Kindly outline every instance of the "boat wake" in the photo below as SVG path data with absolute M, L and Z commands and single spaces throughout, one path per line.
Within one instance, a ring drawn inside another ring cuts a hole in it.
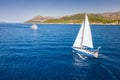
M 109 58 L 110 57 L 105 56 L 107 55 L 99 54 L 99 58 L 97 59 L 87 57 L 82 55 L 78 53 L 74 53 L 73 55 L 74 61 L 73 65 L 76 66 L 80 67 L 78 68 L 84 68 L 82 67 L 86 68 L 90 67 L 88 68 L 93 68 L 95 66 L 98 68 L 105 70 L 103 71 L 107 73 L 106 74 L 110 76 L 111 78 L 111 79 L 115 80 L 119 80 L 114 73 L 110 68 L 107 67 L 110 65 L 105 64 L 103 61 L 107 60 L 108 62 Z
M 83 55 L 82 55 L 78 53 L 76 53 L 73 49 L 73 53 L 75 53 L 80 59 L 84 60 L 88 57 Z
M 75 53 L 83 60 L 84 60 L 88 57 L 86 57 L 78 53 Z
M 99 54 L 100 59 L 98 59 L 100 60 L 96 62 L 100 64 L 100 68 L 101 66 L 113 79 L 114 80 L 120 80 L 118 79 L 117 78 L 111 70 L 112 69 L 107 68 L 109 67 L 107 66 L 101 61 L 105 60 L 103 61 L 108 60 L 106 61 L 111 60 L 108 56 L 101 54 Z
M 85 57 L 82 56 L 78 53 L 74 53 L 73 56 L 74 61 L 73 64 L 74 65 L 81 67 L 85 66 L 83 67 L 88 66 L 90 65 L 85 61 L 87 61 L 87 57 L 83 56 Z
M 118 79 L 117 79 L 113 72 L 109 69 L 103 64 L 99 65 L 104 69 L 105 69 L 105 72 L 106 70 L 108 74 L 115 80 L 120 80 Z

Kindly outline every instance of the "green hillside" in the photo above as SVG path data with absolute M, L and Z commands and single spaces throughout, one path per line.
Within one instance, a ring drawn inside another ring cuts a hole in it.
M 113 13 L 108 13 L 94 14 L 88 14 L 89 19 L 90 23 L 95 24 L 120 24 L 120 12 L 113 12 L 115 13 L 111 12 Z M 38 18 L 36 23 L 82 23 L 82 22 L 84 19 L 85 14 L 74 14 L 76 15 L 66 16 L 56 19 L 57 18 L 44 18 L 46 19 L 42 18 L 40 21 Z M 28 21 L 27 22 L 27 23 L 31 23 L 35 22 L 36 19 L 32 18 L 34 19 L 32 19 Z
M 75 14 L 77 15 L 67 16 L 57 19 L 49 19 L 44 21 L 44 23 L 82 23 L 82 22 L 84 19 L 84 14 Z M 106 17 L 104 17 L 98 14 L 88 14 L 89 19 L 90 23 L 96 24 L 99 23 L 107 24 L 112 23 L 118 23 L 118 19 L 110 19 Z

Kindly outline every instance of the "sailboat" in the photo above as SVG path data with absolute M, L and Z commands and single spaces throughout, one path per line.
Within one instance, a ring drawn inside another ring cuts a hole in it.
M 33 24 L 31 28 L 34 30 L 37 30 L 38 28 L 36 24 Z
M 92 57 L 98 58 L 98 55 L 100 47 L 97 48 L 99 49 L 94 49 L 93 44 L 91 31 L 90 26 L 88 19 L 87 13 L 85 16 L 85 19 L 81 25 L 81 27 L 79 31 L 75 41 L 72 48 L 73 48 L 73 51 L 80 54 L 80 55 Z

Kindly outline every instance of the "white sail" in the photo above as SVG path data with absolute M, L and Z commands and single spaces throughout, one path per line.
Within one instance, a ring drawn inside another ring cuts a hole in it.
M 87 14 L 85 17 L 84 27 L 85 25 L 84 30 L 83 41 L 83 45 L 88 47 L 93 48 L 93 44 L 92 39 L 91 31 L 88 19 Z
M 37 30 L 38 29 L 37 25 L 33 24 L 31 28 L 35 30 Z
M 85 21 L 83 21 L 83 22 L 77 36 L 75 41 L 73 45 L 73 47 L 77 47 L 80 48 L 84 46 L 86 46 L 92 48 L 93 48 L 93 44 L 92 39 L 91 31 L 88 19 L 87 14 L 85 17 Z
M 82 47 L 81 43 L 82 41 L 82 35 L 84 22 L 83 20 L 83 24 L 82 22 L 81 27 L 79 31 L 75 41 L 73 45 L 73 47 Z

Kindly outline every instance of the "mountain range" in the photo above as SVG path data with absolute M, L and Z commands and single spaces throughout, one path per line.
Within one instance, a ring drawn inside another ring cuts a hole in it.
M 40 16 L 36 16 L 29 20 L 24 23 L 65 23 L 63 24 L 72 23 L 70 24 L 83 23 L 81 22 L 85 19 L 84 18 L 85 13 L 78 13 L 80 14 L 76 14 L 68 16 L 64 16 L 59 18 L 49 17 L 50 16 L 46 17 Z M 112 12 L 100 13 L 91 13 L 87 14 L 89 18 L 90 23 L 93 24 L 120 24 L 120 11 L 116 12 Z

